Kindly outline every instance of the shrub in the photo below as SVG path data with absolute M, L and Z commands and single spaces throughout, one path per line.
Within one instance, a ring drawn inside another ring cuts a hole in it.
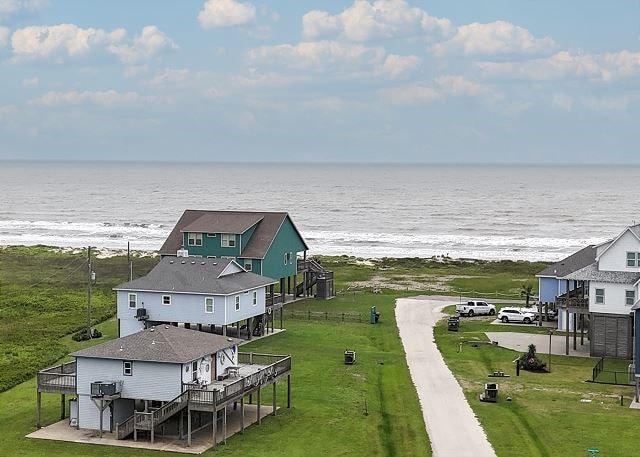
M 529 371 L 546 371 L 545 366 L 547 365 L 539 359 L 536 355 L 536 348 L 534 344 L 530 344 L 528 347 L 528 352 L 520 357 L 518 362 L 521 369 Z
M 90 333 L 86 330 L 88 329 L 79 330 L 81 331 L 75 333 L 72 337 L 73 340 L 78 342 L 92 339 L 96 339 L 102 337 L 102 333 L 98 330 L 94 328 Z

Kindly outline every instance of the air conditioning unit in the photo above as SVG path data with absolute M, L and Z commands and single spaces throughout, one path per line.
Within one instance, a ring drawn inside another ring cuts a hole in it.
M 121 388 L 122 384 L 120 381 L 97 381 L 91 383 L 91 397 L 97 397 L 112 396 L 121 392 Z
M 184 249 L 181 249 L 177 250 L 177 257 L 188 257 L 189 255 L 189 254 L 188 250 Z
M 136 319 L 139 320 L 147 320 L 149 317 L 145 308 L 138 308 L 136 311 Z

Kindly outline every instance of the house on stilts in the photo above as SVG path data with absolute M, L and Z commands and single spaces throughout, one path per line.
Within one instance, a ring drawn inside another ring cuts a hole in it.
M 256 421 L 260 423 L 265 414 L 276 414 L 277 408 L 276 383 L 286 379 L 287 385 L 286 406 L 291 407 L 291 357 L 287 355 L 271 355 L 240 352 L 238 346 L 240 339 L 166 325 L 159 325 L 95 346 L 72 353 L 75 361 L 39 372 L 37 378 L 37 426 L 41 421 L 41 393 L 61 394 L 61 417 L 65 417 L 65 395 L 72 394 L 78 399 L 70 401 L 70 424 L 80 429 L 93 430 L 101 436 L 108 432 L 113 439 L 148 439 L 152 443 L 161 435 L 173 435 L 190 447 L 195 425 L 200 429 L 210 427 L 211 445 L 227 439 L 227 417 L 235 413 L 240 424 L 240 431 L 244 432 L 246 409 L 251 408 Z M 269 386 L 273 389 L 270 405 L 262 405 L 261 391 Z

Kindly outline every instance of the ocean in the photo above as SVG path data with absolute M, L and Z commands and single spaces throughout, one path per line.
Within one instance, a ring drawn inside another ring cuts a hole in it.
M 640 168 L 627 166 L 481 166 L 321 164 L 64 162 L 0 162 L 0 245 L 47 245 L 65 247 L 93 247 L 121 250 L 129 243 L 134 250 L 158 250 L 184 209 L 288 211 L 310 247 L 310 254 L 347 255 L 365 258 L 450 256 L 456 258 L 535 260 L 555 261 L 586 245 L 602 242 L 617 235 L 624 227 L 639 220 Z

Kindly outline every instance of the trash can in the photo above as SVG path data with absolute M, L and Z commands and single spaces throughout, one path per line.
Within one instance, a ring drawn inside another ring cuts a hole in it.
M 480 400 L 486 402 L 497 402 L 498 390 L 498 383 L 486 383 L 485 386 L 485 392 L 480 395 Z
M 352 350 L 345 350 L 344 353 L 344 363 L 348 365 L 353 365 L 356 361 L 356 352 Z
M 448 320 L 448 330 L 451 331 L 456 331 L 456 333 L 459 329 L 459 317 L 450 317 Z
M 372 306 L 370 310 L 370 323 L 373 324 L 377 323 L 376 312 L 376 307 L 374 306 Z

